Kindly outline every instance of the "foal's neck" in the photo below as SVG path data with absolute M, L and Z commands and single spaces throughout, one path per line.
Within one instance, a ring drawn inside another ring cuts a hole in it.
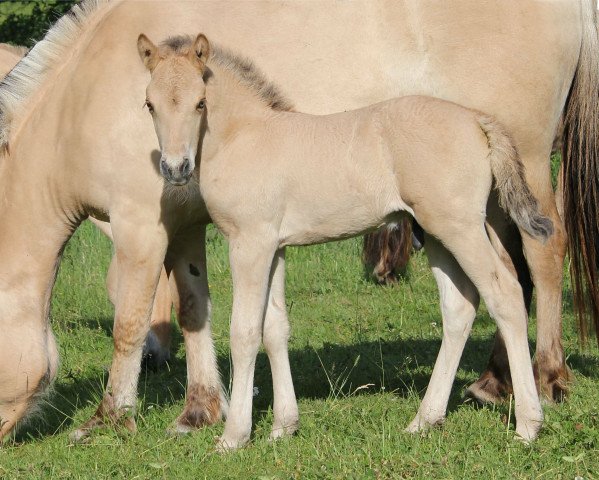
M 218 65 L 209 65 L 212 73 L 206 84 L 206 95 L 208 107 L 207 121 L 208 125 L 208 134 L 211 142 L 222 146 L 240 131 L 247 131 L 248 127 L 262 125 L 277 113 L 267 104 L 251 86 L 243 84 L 234 74 L 226 68 Z

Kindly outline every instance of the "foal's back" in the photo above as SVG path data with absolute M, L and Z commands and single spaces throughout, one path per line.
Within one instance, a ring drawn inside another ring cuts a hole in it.
M 487 157 L 489 152 L 486 137 L 479 123 L 479 113 L 450 102 L 424 96 L 409 96 L 383 102 L 357 110 L 322 116 L 286 113 L 276 117 L 280 127 L 266 128 L 264 142 L 270 146 L 263 156 L 269 159 L 271 171 L 279 180 L 275 184 L 283 187 L 272 193 L 285 213 L 281 230 L 291 243 L 307 243 L 310 239 L 299 234 L 299 229 L 322 236 L 321 241 L 357 234 L 393 220 L 404 212 L 414 215 L 417 209 L 421 215 L 452 213 L 456 210 L 484 211 L 492 180 L 491 170 Z

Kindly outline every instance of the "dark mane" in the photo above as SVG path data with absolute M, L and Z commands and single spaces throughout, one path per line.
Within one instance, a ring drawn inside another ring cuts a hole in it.
M 208 63 L 213 62 L 233 73 L 239 80 L 244 85 L 249 87 L 256 92 L 261 99 L 271 108 L 278 111 L 289 111 L 293 109 L 291 102 L 280 92 L 279 87 L 267 79 L 265 75 L 257 68 L 251 60 L 231 52 L 217 45 L 211 44 L 211 54 Z M 178 55 L 186 55 L 193 44 L 194 39 L 190 36 L 174 36 L 168 38 L 161 43 L 161 48 Z

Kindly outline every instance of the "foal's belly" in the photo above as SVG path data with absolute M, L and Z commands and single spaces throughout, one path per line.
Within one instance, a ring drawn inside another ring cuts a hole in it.
M 383 207 L 376 202 L 373 195 L 352 196 L 332 195 L 321 195 L 321 203 L 311 202 L 297 208 L 287 208 L 279 230 L 279 236 L 280 246 L 308 245 L 349 238 L 374 230 L 386 224 L 397 221 L 402 215 L 410 215 L 405 206 L 398 201 Z

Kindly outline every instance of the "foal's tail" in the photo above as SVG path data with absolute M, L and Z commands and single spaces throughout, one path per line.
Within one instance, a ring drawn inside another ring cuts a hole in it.
M 491 117 L 480 114 L 478 120 L 480 127 L 486 136 L 489 147 L 489 158 L 492 172 L 501 207 L 508 212 L 510 216 L 517 226 L 544 243 L 553 232 L 553 225 L 550 219 L 540 214 L 537 201 L 526 183 L 523 164 L 511 139 L 502 126 Z

